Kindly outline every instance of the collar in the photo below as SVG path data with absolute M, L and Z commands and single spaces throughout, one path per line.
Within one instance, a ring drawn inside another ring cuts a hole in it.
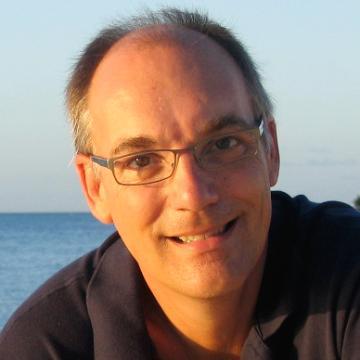
M 299 313 L 305 311 L 306 303 L 302 298 L 304 294 L 303 288 L 304 284 L 302 269 L 304 269 L 296 244 L 297 244 L 296 220 L 294 204 L 292 200 L 287 194 L 279 192 L 272 192 L 273 213 L 269 234 L 267 256 L 262 283 L 255 312 L 255 323 L 244 345 L 242 359 L 276 359 L 281 358 L 280 354 L 293 337 L 296 328 L 301 317 Z

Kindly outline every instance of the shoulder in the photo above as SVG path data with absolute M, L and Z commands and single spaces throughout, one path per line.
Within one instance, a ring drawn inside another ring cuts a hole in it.
M 327 280 L 333 282 L 341 277 L 352 279 L 351 275 L 360 275 L 360 213 L 350 206 L 341 202 L 333 201 L 318 203 L 312 202 L 302 195 L 292 198 L 282 192 L 275 192 L 273 196 L 273 208 L 274 214 L 273 225 L 273 237 L 280 233 L 286 238 L 281 241 L 282 246 L 286 243 L 292 250 L 292 254 L 309 276 L 309 281 L 315 281 L 317 275 L 324 285 Z M 288 228 L 284 233 L 283 227 Z
M 302 353 L 307 350 L 316 353 L 320 347 L 323 354 L 332 354 L 345 359 L 350 359 L 360 350 L 357 340 L 360 335 L 360 224 L 360 213 L 347 204 L 335 201 L 316 203 L 309 200 L 303 195 L 292 198 L 283 193 L 273 193 L 275 218 L 274 222 L 288 227 L 287 236 L 282 243 L 290 243 L 292 283 L 293 291 L 296 295 L 294 299 L 294 311 L 301 309 L 301 314 L 297 313 L 296 318 L 302 321 L 296 340 Z
M 300 195 L 293 198 L 282 192 L 272 192 L 274 217 L 282 218 L 286 217 L 287 221 L 291 223 L 293 234 L 297 246 L 302 246 L 309 250 L 327 252 L 339 248 L 349 252 L 350 249 L 356 249 L 360 250 L 360 213 L 350 206 L 344 203 L 336 201 L 329 201 L 321 203 L 316 203 L 309 200 L 304 195 Z M 281 219 L 273 219 L 277 222 L 281 222 Z
M 47 358 L 52 351 L 62 358 L 87 358 L 92 352 L 92 330 L 86 305 L 88 289 L 98 269 L 109 253 L 113 252 L 118 238 L 117 234 L 113 234 L 103 245 L 72 263 L 57 273 L 35 292 L 14 314 L 7 323 L 0 336 L 0 358 L 15 359 L 21 358 L 32 359 L 30 355 L 32 351 L 35 358 Z

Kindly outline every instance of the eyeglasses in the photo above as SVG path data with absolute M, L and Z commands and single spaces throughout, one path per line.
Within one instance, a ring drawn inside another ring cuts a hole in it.
M 217 135 L 204 139 L 191 147 L 179 149 L 158 149 L 142 151 L 108 159 L 94 155 L 90 156 L 91 160 L 95 163 L 111 170 L 117 183 L 121 185 L 144 185 L 159 182 L 169 178 L 174 174 L 176 168 L 181 154 L 187 152 L 191 152 L 200 168 L 211 171 L 230 165 L 234 165 L 247 157 L 255 156 L 258 151 L 258 140 L 263 135 L 264 129 L 264 123 L 261 116 L 257 122 L 259 123 L 258 127 L 234 131 Z

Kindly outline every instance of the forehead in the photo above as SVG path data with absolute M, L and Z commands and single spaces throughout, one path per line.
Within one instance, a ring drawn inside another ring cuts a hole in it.
M 252 118 L 251 102 L 241 73 L 237 65 L 230 55 L 216 43 L 202 34 L 186 29 L 160 27 L 153 29 L 154 33 L 147 32 L 130 34 L 115 44 L 99 65 L 93 77 L 90 87 L 88 97 L 89 108 L 93 122 L 92 126 L 94 131 L 93 137 L 96 142 L 96 134 L 106 134 L 110 142 L 115 137 L 124 137 L 159 131 L 165 136 L 170 133 L 189 131 L 189 124 L 196 124 L 197 130 L 209 126 L 204 122 L 231 114 L 246 118 Z
M 149 85 L 153 87 L 157 84 L 169 85 L 167 75 L 172 75 L 171 81 L 175 84 L 181 85 L 186 81 L 191 79 L 205 81 L 213 85 L 221 79 L 228 80 L 226 75 L 242 77 L 240 70 L 232 57 L 218 44 L 203 34 L 184 28 L 164 26 L 156 26 L 149 29 L 143 29 L 129 34 L 115 44 L 105 56 L 97 68 L 90 85 L 90 97 L 94 95 L 99 98 L 103 95 L 106 99 L 111 94 L 121 89 L 128 91 L 136 87 L 145 88 Z

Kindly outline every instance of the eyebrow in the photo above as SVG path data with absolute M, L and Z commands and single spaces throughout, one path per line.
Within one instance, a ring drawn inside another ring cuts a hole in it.
M 222 130 L 229 127 L 239 127 L 242 129 L 246 129 L 250 127 L 251 126 L 248 121 L 247 121 L 243 118 L 237 115 L 229 114 L 226 115 L 215 119 L 214 118 L 211 122 L 210 120 L 207 126 L 206 126 L 202 132 L 206 133 L 204 134 L 209 134 L 218 131 Z
M 136 137 L 131 137 L 126 139 L 122 141 L 113 149 L 111 153 L 114 155 L 124 154 L 122 153 L 126 152 L 134 152 L 138 150 L 144 150 L 152 148 L 157 144 L 156 140 L 150 137 L 144 136 L 138 136 Z
M 111 154 L 117 156 L 126 153 L 139 151 L 143 150 L 152 149 L 158 145 L 158 141 L 154 138 L 148 136 L 140 135 L 141 136 L 132 137 L 119 141 L 118 145 L 112 150 Z M 230 127 L 238 127 L 241 129 L 245 129 L 250 127 L 249 122 L 242 118 L 236 115 L 229 114 L 209 121 L 208 124 L 198 133 L 204 134 L 205 136 Z

